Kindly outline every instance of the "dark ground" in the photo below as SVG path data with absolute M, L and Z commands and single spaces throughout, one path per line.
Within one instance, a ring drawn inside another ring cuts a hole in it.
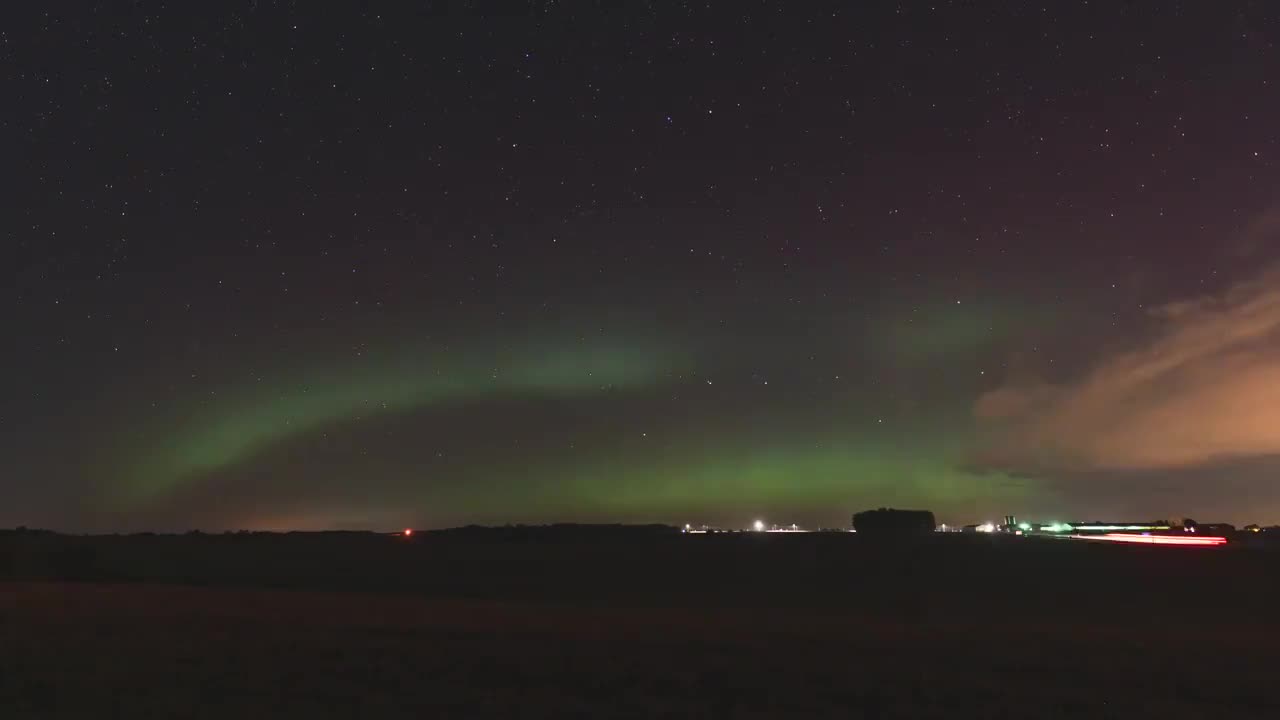
M 1280 717 L 1280 691 L 1276 688 L 1280 553 L 1240 548 L 1144 548 L 942 535 L 904 544 L 875 543 L 853 535 L 625 536 L 550 539 L 419 536 L 410 541 L 377 535 L 333 535 L 76 538 L 0 535 L 0 663 L 0 717 L 1037 717 L 1117 717 L 1156 713 Z

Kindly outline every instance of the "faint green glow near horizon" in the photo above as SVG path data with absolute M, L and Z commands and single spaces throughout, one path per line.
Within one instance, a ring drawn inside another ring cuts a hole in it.
M 861 436 L 850 432 L 771 439 L 714 433 L 644 450 L 601 450 L 578 459 L 508 468 L 489 466 L 446 489 L 435 487 L 424 490 L 423 503 L 500 509 L 513 507 L 550 517 L 587 509 L 610 516 L 659 517 L 676 511 L 722 517 L 726 513 L 753 514 L 760 511 L 857 503 L 959 506 L 979 498 L 1015 503 L 1026 496 L 1026 487 L 994 482 L 1005 478 L 995 473 L 979 476 L 959 468 L 959 448 L 936 443 L 929 447 L 895 445 L 880 436 Z M 495 479 L 519 474 L 522 483 L 498 487 Z

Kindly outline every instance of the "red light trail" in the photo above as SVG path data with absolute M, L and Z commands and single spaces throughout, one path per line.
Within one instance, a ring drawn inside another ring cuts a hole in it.
M 1109 533 L 1101 536 L 1081 535 L 1071 535 L 1072 538 L 1088 540 L 1158 545 L 1201 546 L 1219 546 L 1227 543 L 1227 538 L 1215 536 L 1197 536 L 1193 537 L 1150 535 L 1142 535 L 1118 533 Z

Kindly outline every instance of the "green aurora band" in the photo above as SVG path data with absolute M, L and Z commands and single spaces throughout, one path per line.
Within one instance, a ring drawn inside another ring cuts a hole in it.
M 468 523 L 551 522 L 583 517 L 626 522 L 703 522 L 741 524 L 762 513 L 771 519 L 792 521 L 816 518 L 839 521 L 848 509 L 872 505 L 920 506 L 966 513 L 971 509 L 1021 503 L 1042 491 L 1037 484 L 1001 473 L 965 469 L 969 438 L 917 426 L 908 430 L 915 443 L 905 443 L 876 423 L 853 423 L 822 433 L 801 429 L 784 435 L 740 428 L 670 429 L 643 433 L 613 428 L 576 450 L 542 450 L 534 456 L 505 451 L 503 443 L 451 452 L 447 460 L 434 462 L 430 448 L 422 448 L 414 458 L 388 457 L 375 450 L 365 455 L 300 437 L 206 476 L 205 493 L 217 489 L 219 501 L 230 498 L 235 522 L 255 522 L 254 508 L 285 508 L 292 520 L 272 527 L 312 528 L 387 526 L 416 523 L 432 526 Z M 172 488 L 178 508 L 197 500 L 200 483 Z M 371 441 L 397 418 L 386 417 L 386 425 L 372 424 L 355 431 Z M 544 439 L 552 445 L 564 439 L 553 433 Z
M 473 401 L 483 397 L 506 394 L 572 396 L 609 389 L 645 387 L 662 382 L 686 365 L 686 358 L 664 350 L 578 345 L 560 349 L 530 347 L 515 355 L 475 352 L 462 357 L 409 353 L 383 359 L 374 358 L 352 368 L 285 380 L 283 375 L 273 381 L 256 382 L 253 386 L 213 395 L 217 402 L 207 402 L 189 412 L 190 420 L 165 419 L 149 428 L 133 445 L 144 445 L 140 460 L 127 465 L 122 483 L 112 484 L 110 504 L 123 508 L 147 501 L 211 473 L 242 463 L 272 446 L 353 418 Z
M 767 387 L 707 385 L 708 373 L 747 378 L 746 367 L 785 368 L 794 376 L 795 351 L 804 337 L 841 338 L 842 327 L 804 328 L 790 340 L 761 346 L 712 338 L 710 355 L 695 342 L 598 342 L 582 340 L 416 346 L 401 342 L 362 352 L 346 366 L 321 366 L 296 349 L 271 361 L 274 372 L 250 372 L 254 358 L 241 356 L 222 368 L 221 381 L 159 391 L 160 409 L 122 416 L 95 509 L 118 518 L 180 516 L 213 502 L 233 525 L 275 516 L 312 529 L 392 516 L 431 524 L 586 519 L 697 521 L 747 517 L 769 509 L 818 516 L 851 503 L 918 505 L 968 514 L 972 508 L 1017 505 L 1045 496 L 1040 482 L 972 467 L 973 449 L 980 443 L 969 410 L 975 391 L 955 376 L 977 378 L 977 366 L 930 373 L 905 392 L 850 377 L 827 387 L 820 378 L 842 374 L 837 352 L 831 365 L 812 369 L 798 386 L 783 381 Z M 997 308 L 935 304 L 899 323 L 877 324 L 849 342 L 875 349 L 870 361 L 888 367 L 928 367 L 961 349 L 973 356 L 1022 324 Z M 542 412 L 568 413 L 569 426 L 541 422 Z M 379 445 L 389 433 L 403 438 L 406 431 L 421 440 Z M 438 460 L 435 445 L 448 451 Z

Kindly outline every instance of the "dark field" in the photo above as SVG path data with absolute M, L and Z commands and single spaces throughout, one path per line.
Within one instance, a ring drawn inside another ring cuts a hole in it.
M 0 537 L 0 655 L 0 717 L 11 717 L 1083 717 L 1123 717 L 1141 713 L 1280 716 L 1276 650 L 1280 555 L 1260 549 L 1120 547 L 946 536 L 896 546 L 838 534 L 644 537 L 519 541 L 418 537 L 411 541 L 366 535 L 206 536 L 89 539 L 21 536 Z

